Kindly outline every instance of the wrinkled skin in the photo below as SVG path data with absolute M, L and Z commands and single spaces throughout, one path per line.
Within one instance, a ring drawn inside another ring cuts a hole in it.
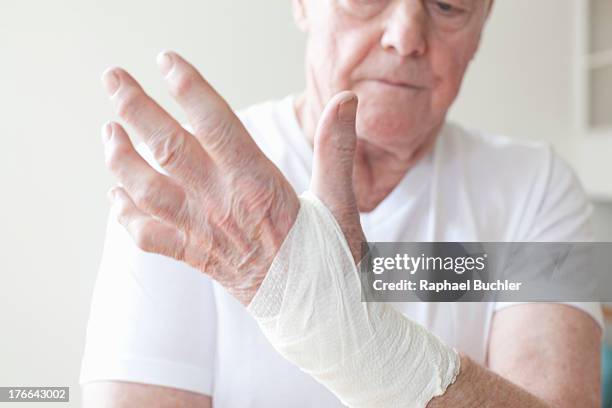
M 491 0 L 448 0 L 444 2 L 432 0 L 293 0 L 296 20 L 307 36 L 306 59 L 307 88 L 297 99 L 297 110 L 300 121 L 308 139 L 312 140 L 321 113 L 327 101 L 340 90 L 350 90 L 356 93 L 360 100 L 357 118 L 357 133 L 358 137 L 355 167 L 355 187 L 360 211 L 372 211 L 393 189 L 410 168 L 430 151 L 448 111 L 460 89 L 466 70 L 476 53 L 491 4 Z
M 308 90 L 298 99 L 296 109 L 305 133 L 314 146 L 314 167 L 311 187 L 333 212 L 344 232 L 354 257 L 358 257 L 359 243 L 364 240 L 357 210 L 370 211 L 394 188 L 409 168 L 430 149 L 450 105 L 456 96 L 466 68 L 476 51 L 489 7 L 489 0 L 450 0 L 450 10 L 431 0 L 294 0 L 298 24 L 308 33 Z M 251 300 L 296 216 L 300 204 L 295 193 L 276 167 L 260 152 L 248 133 L 223 100 L 194 68 L 174 53 L 160 54 L 160 67 L 171 93 L 185 112 L 194 130 L 192 135 L 144 93 L 136 81 L 121 69 L 110 69 L 102 77 L 118 113 L 147 144 L 168 175 L 159 174 L 138 156 L 123 128 L 116 122 L 105 127 L 108 166 L 123 184 L 111 193 L 120 220 L 143 250 L 163 254 L 188 263 L 217 280 L 245 305 Z M 338 110 L 341 100 L 357 95 L 359 99 L 359 114 L 356 118 L 357 101 L 353 98 L 342 116 Z
M 114 188 L 110 193 L 119 221 L 124 225 L 140 248 L 146 251 L 162 254 L 190 264 L 219 282 L 243 304 L 248 304 L 258 288 L 298 213 L 299 202 L 295 192 L 281 173 L 260 151 L 244 127 L 225 102 L 192 66 L 175 53 L 161 53 L 159 59 L 160 69 L 173 96 L 185 111 L 194 130 L 191 134 L 151 99 L 128 73 L 118 68 L 109 69 L 103 76 L 104 83 L 119 116 L 126 121 L 145 142 L 167 175 L 157 172 L 136 152 L 124 128 L 116 123 L 108 123 L 103 129 L 107 166 L 121 182 L 121 187 Z M 354 93 L 344 92 L 333 98 L 322 118 L 315 149 L 315 164 L 312 188 L 333 212 L 347 235 L 355 254 L 363 237 L 351 185 L 352 165 L 355 143 L 355 118 L 357 103 Z M 330 181 L 329 174 L 338 175 Z
M 492 0 L 294 0 L 298 24 L 308 33 L 307 70 L 308 87 L 295 106 L 303 131 L 314 146 L 312 190 L 323 200 L 340 224 L 355 258 L 363 238 L 357 208 L 369 212 L 389 193 L 409 168 L 429 149 L 459 89 L 465 70 L 475 53 Z M 173 63 L 172 67 L 162 57 L 160 67 L 172 94 L 186 112 L 194 130 L 193 135 L 183 130 L 176 121 L 151 100 L 125 71 L 112 68 L 103 78 L 119 114 L 148 145 L 168 176 L 159 174 L 138 156 L 121 125 L 112 122 L 104 128 L 107 164 L 123 185 L 110 192 L 119 219 L 142 249 L 170 256 L 188 263 L 220 282 L 244 304 L 248 304 L 298 212 L 298 198 L 278 170 L 263 156 L 221 98 L 192 67 L 175 54 L 166 54 Z M 462 355 L 461 373 L 446 393 L 429 402 L 428 407 L 598 407 L 600 327 L 581 311 L 562 305 L 519 305 L 494 314 L 487 360 L 491 371 Z M 150 385 L 135 392 L 135 384 L 122 383 L 91 396 L 93 402 L 106 406 L 111 399 L 115 406 L 146 406 L 176 405 L 178 391 Z M 190 406 L 210 405 L 210 398 L 182 395 Z M 359 112 L 355 120 L 357 104 L 353 94 L 339 91 L 349 89 L 359 97 Z

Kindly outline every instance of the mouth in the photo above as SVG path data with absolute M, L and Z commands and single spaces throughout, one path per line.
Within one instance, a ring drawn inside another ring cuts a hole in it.
M 415 91 L 421 91 L 427 88 L 424 86 L 414 84 L 401 81 L 392 80 L 386 79 L 371 79 L 367 82 L 372 82 L 381 85 L 398 89 L 408 90 Z

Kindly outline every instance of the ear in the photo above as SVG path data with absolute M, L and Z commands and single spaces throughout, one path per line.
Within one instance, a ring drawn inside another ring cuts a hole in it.
M 293 15 L 295 23 L 301 31 L 306 32 L 308 31 L 307 17 L 304 2 L 306 0 L 292 0 Z

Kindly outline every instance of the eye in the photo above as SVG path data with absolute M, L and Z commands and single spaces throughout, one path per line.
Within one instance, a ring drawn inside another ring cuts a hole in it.
M 465 13 L 465 10 L 446 2 L 433 0 L 429 0 L 428 3 L 433 12 L 448 16 L 457 16 Z
M 339 0 L 340 6 L 348 13 L 360 17 L 371 17 L 381 12 L 388 4 L 390 0 Z
M 442 31 L 447 32 L 452 32 L 461 29 L 467 25 L 475 13 L 475 9 L 469 2 L 460 0 L 448 0 L 444 1 L 436 0 L 424 0 L 424 4 L 433 26 Z

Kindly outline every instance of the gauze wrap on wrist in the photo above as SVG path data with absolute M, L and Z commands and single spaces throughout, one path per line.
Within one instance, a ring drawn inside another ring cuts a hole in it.
M 425 407 L 433 397 L 443 394 L 448 386 L 453 383 L 459 371 L 460 363 L 457 352 L 444 344 L 434 335 L 387 304 L 361 302 L 361 289 L 358 271 L 342 231 L 332 214 L 313 193 L 307 192 L 300 197 L 301 206 L 296 220 L 273 262 L 267 275 L 248 308 L 271 343 L 280 354 L 324 385 L 349 407 Z

